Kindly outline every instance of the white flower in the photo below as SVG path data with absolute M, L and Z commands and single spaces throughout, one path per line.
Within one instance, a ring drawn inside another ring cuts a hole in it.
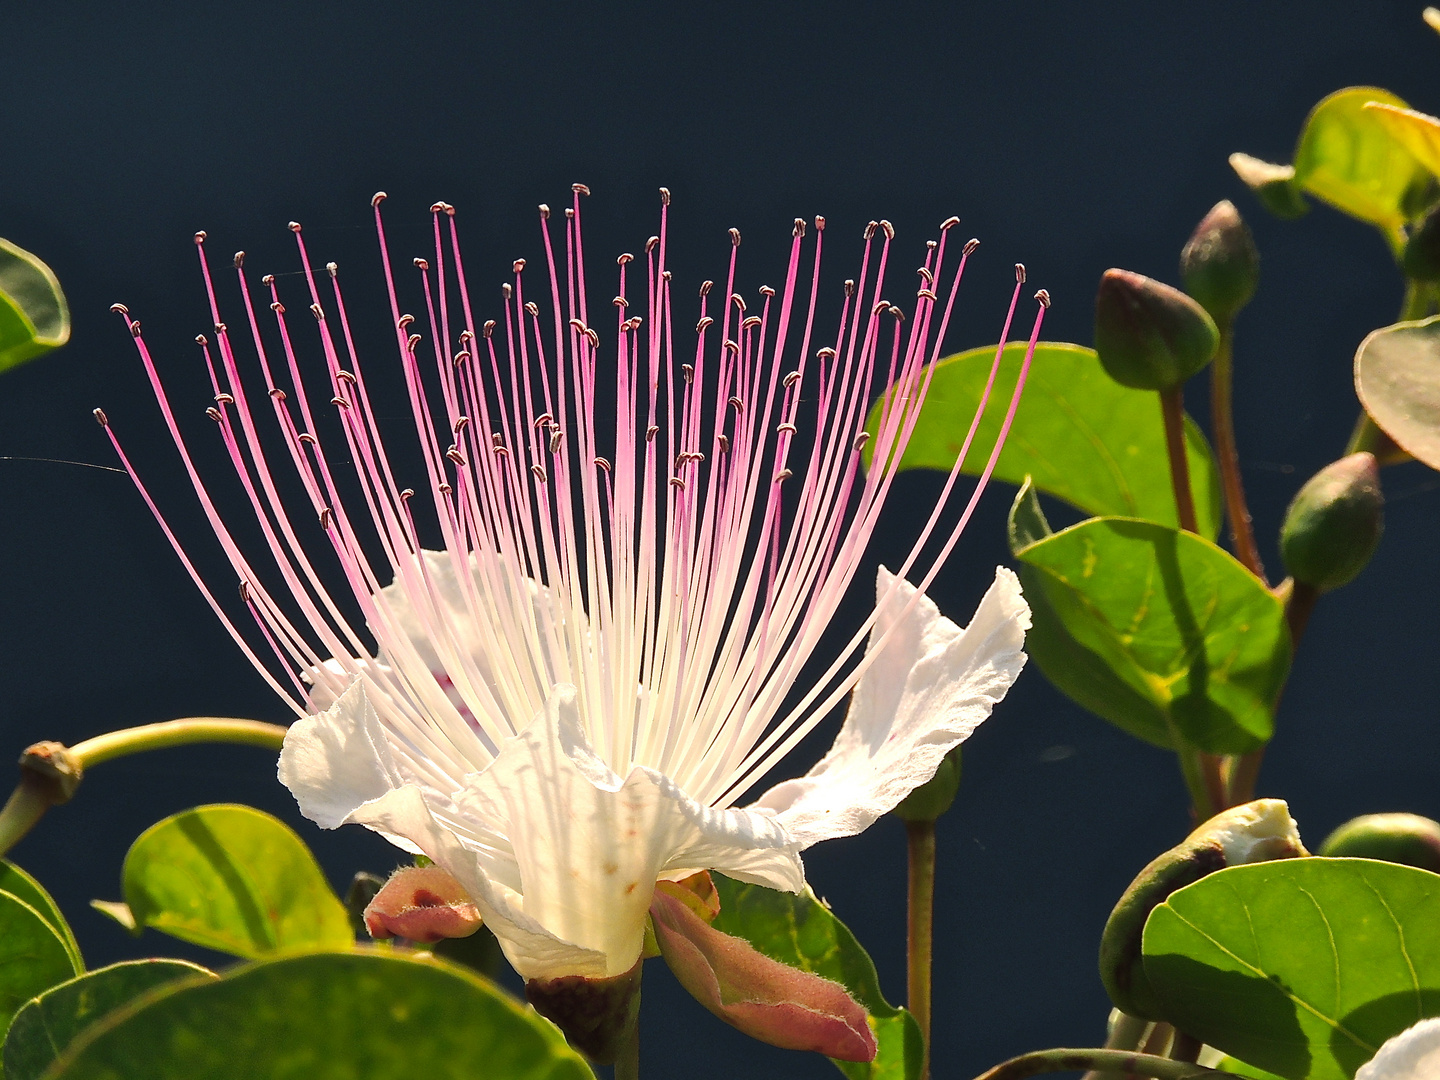
M 1357 1071 L 1354 1080 L 1435 1080 L 1440 1077 L 1440 1018 L 1432 1018 L 1421 1021 L 1383 1044 L 1376 1056 Z
M 636 964 L 656 882 L 708 869 L 780 890 L 804 887 L 801 851 L 820 840 L 860 832 L 933 774 L 942 757 L 982 721 L 1019 673 L 1029 615 L 1013 573 L 1002 569 L 964 631 L 905 579 L 931 580 L 970 514 L 944 526 L 937 506 L 897 574 L 880 569 L 875 611 L 817 679 L 809 666 L 856 572 L 906 445 L 972 244 L 946 249 L 953 218 L 926 251 L 915 308 L 905 317 L 882 296 L 894 231 L 884 223 L 866 228 L 859 283 L 848 282 L 833 346 L 814 351 L 823 218 L 809 243 L 798 219 L 783 287 L 740 297 L 733 256 L 725 290 L 701 289 L 697 344 L 682 353 L 676 327 L 692 318 L 666 270 L 667 212 L 639 264 L 623 255 L 614 307 L 587 306 L 578 185 L 558 238 L 543 207 L 545 303 L 526 302 L 520 261 L 499 322 L 474 322 L 450 206 L 436 203 L 434 259 L 418 261 L 428 315 L 425 337 L 400 307 L 386 261 L 397 342 L 426 475 L 421 495 L 400 489 L 394 455 L 387 453 L 335 276 L 316 275 L 294 224 L 320 347 L 302 364 L 273 278 L 265 278 L 278 327 L 261 329 L 240 257 L 236 261 L 263 384 L 241 373 L 232 337 L 212 299 L 216 343 L 201 338 L 217 401 L 210 411 L 267 544 L 259 559 L 243 553 L 194 466 L 137 323 L 125 316 L 204 509 L 234 567 L 259 632 L 244 635 L 185 561 L 242 649 L 297 712 L 278 769 L 305 814 L 326 829 L 357 822 L 436 862 L 461 884 L 526 979 L 618 976 Z M 744 809 L 734 805 L 849 693 L 851 710 L 830 754 L 804 777 L 777 785 Z M 302 532 L 310 525 L 288 505 L 272 470 L 282 455 L 297 474 L 349 590 L 333 595 Z M 896 393 L 873 435 L 871 468 L 862 468 L 866 406 L 890 382 Z M 284 438 L 283 455 L 257 433 L 266 400 Z M 312 408 L 320 384 L 331 415 Z M 261 344 L 278 329 L 279 351 Z

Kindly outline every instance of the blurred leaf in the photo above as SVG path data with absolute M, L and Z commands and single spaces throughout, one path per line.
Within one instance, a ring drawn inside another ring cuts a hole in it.
M 93 971 L 55 986 L 29 1001 L 17 1012 L 5 1037 L 3 1052 L 3 1074 L 6 1080 L 37 1080 L 81 1031 L 113 1010 L 153 988 L 178 979 L 203 980 L 216 978 L 213 972 L 189 962 L 165 959 L 149 959 L 119 963 Z
M 1372 114 L 1375 120 L 1421 164 L 1433 174 L 1440 175 L 1440 119 L 1405 107 L 1376 100 L 1364 104 L 1365 112 Z
M 107 901 L 92 899 L 89 904 L 93 909 L 117 923 L 133 935 L 139 937 L 144 929 L 136 923 L 133 913 L 127 904 L 117 901 Z
M 0 891 L 0 1031 L 6 1027 L 17 1010 L 30 998 L 81 973 L 81 969 L 63 938 L 37 909 L 11 893 Z
M 51 896 L 32 876 L 8 860 L 0 860 L 0 889 L 25 901 L 41 915 L 65 944 L 77 971 L 83 972 L 85 968 L 78 944 L 71 928 Z
M 1290 1080 L 1346 1080 L 1389 1039 L 1423 1018 L 1440 1014 L 1440 876 L 1415 868 L 1367 860 L 1306 858 L 1226 868 L 1174 893 L 1150 915 L 1144 934 L 1144 968 L 1172 1022 L 1215 1048 Z
M 1376 111 L 1365 106 L 1372 101 L 1407 109 L 1406 102 L 1390 92 L 1375 87 L 1349 87 L 1329 95 L 1316 105 L 1305 122 L 1294 157 L 1295 183 L 1345 213 L 1380 227 L 1394 241 L 1404 242 L 1399 231 L 1409 216 L 1407 205 L 1416 189 L 1425 187 L 1430 176 L 1403 143 L 1397 140 Z
M 1419 322 L 1401 323 L 1371 332 L 1360 345 L 1355 358 L 1355 384 L 1360 401 L 1377 425 L 1403 449 L 1432 468 L 1440 469 L 1440 315 Z
M 0 238 L 0 372 L 67 343 L 70 335 L 70 318 L 67 304 L 57 279 L 48 266 L 32 254 Z
M 582 1058 L 567 1046 L 555 1027 L 484 979 L 452 965 L 366 951 L 304 955 L 246 965 L 211 983 L 184 985 L 148 997 L 90 1027 L 45 1075 L 46 1080 L 95 1080 L 144 1076 L 148 1080 L 234 1080 L 239 1077 L 273 1080 L 362 1080 L 366 1078 L 424 1077 L 428 1080 L 469 1080 L 481 1076 L 504 1080 L 580 1080 L 594 1077 Z
M 348 916 L 306 845 L 285 823 L 248 806 L 219 804 L 195 808 L 163 820 L 140 835 L 127 854 L 122 875 L 125 898 L 137 926 L 149 926 L 186 941 L 242 957 L 256 958 L 288 950 L 315 948 L 346 949 L 355 943 Z
M 1158 395 L 1121 386 L 1106 374 L 1093 350 L 1066 343 L 1040 342 L 1015 420 L 993 476 L 1019 486 L 1028 473 L 1039 490 L 1067 501 L 1089 515 L 1133 516 L 1178 525 Z M 927 395 L 901 462 L 903 468 L 951 469 L 980 400 L 996 352 L 993 345 L 944 358 L 936 365 Z M 987 461 L 1014 388 L 1026 344 L 1007 344 L 991 397 L 962 471 L 979 476 Z M 1221 485 L 1211 451 L 1197 426 L 1186 417 L 1186 443 L 1200 532 L 1216 537 L 1221 519 Z M 872 435 L 867 452 L 875 445 L 881 410 L 888 398 L 883 398 L 872 408 L 865 427 Z
M 1229 156 L 1228 161 L 1237 175 L 1269 211 L 1284 220 L 1293 220 L 1308 212 L 1309 206 L 1295 181 L 1294 166 L 1274 164 L 1237 151 Z
M 811 893 L 793 894 L 742 883 L 711 873 L 720 897 L 720 912 L 712 924 L 715 929 L 744 939 L 769 958 L 838 982 L 869 1012 L 879 1048 L 873 1063 L 832 1061 L 851 1080 L 912 1080 L 919 1077 L 924 1055 L 919 1026 L 907 1010 L 891 1006 L 882 996 L 874 963 L 846 926 Z
M 1122 518 L 1099 518 L 1080 523 L 1020 550 L 1018 556 L 1031 572 L 1021 578 L 1036 621 L 1026 646 L 1043 671 L 1060 689 L 1120 728 L 1163 747 L 1172 744 L 1171 725 L 1191 744 L 1208 753 L 1242 753 L 1264 744 L 1273 732 L 1273 705 L 1288 669 L 1291 648 L 1280 601 L 1230 555 L 1201 537 L 1154 523 Z

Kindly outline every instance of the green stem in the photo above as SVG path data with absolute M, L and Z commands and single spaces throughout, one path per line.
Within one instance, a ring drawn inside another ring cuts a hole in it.
M 1105 1044 L 1104 1049 L 1132 1052 L 1138 1050 L 1144 1043 L 1151 1028 L 1151 1022 L 1127 1014 L 1116 1009 Z M 1118 1080 L 1122 1074 L 1092 1070 L 1083 1076 L 1081 1080 Z
M 286 728 L 253 720 L 209 717 L 193 717 L 110 732 L 82 742 L 70 749 L 56 742 L 35 743 L 21 757 L 21 780 L 0 813 L 0 856 L 4 855 L 31 829 L 50 806 L 67 802 L 90 766 L 134 753 L 196 743 L 231 743 L 280 750 Z
M 638 1080 L 640 1074 L 639 1065 L 639 1052 L 640 1042 L 638 1021 L 631 1024 L 631 1029 L 620 1049 L 613 1068 L 613 1080 Z
M 931 821 L 910 821 L 906 823 L 908 860 L 907 974 L 907 1005 L 922 1033 L 925 1057 L 920 1080 L 928 1078 L 931 1026 L 934 886 L 936 863 L 936 846 L 935 823 Z
M 1188 460 L 1185 450 L 1184 425 L 1183 385 L 1178 385 L 1159 392 L 1165 429 L 1167 449 L 1180 528 L 1193 533 L 1198 531 L 1188 466 Z
M 1090 1070 L 1109 1072 L 1124 1072 L 1157 1080 L 1192 1080 L 1204 1077 L 1231 1078 L 1234 1074 L 1206 1068 L 1190 1062 L 1176 1061 L 1166 1057 L 1120 1050 L 1056 1048 L 1022 1055 L 996 1066 L 975 1080 L 1016 1080 L 1051 1072 Z
M 1217 457 L 1233 542 L 1238 560 L 1258 578 L 1268 585 L 1254 536 L 1252 521 L 1246 500 L 1240 470 L 1233 415 L 1233 329 L 1228 323 L 1220 327 L 1220 345 L 1211 366 L 1211 419 Z

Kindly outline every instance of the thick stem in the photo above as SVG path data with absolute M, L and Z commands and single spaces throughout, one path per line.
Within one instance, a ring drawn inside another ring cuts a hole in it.
M 191 717 L 110 732 L 82 742 L 71 748 L 52 742 L 35 743 L 21 758 L 21 781 L 0 813 L 0 856 L 4 855 L 31 829 L 49 807 L 68 801 L 89 766 L 134 753 L 196 743 L 231 743 L 280 750 L 286 731 L 284 727 L 252 720 L 209 717 Z
M 1051 1072 L 1076 1071 L 1088 1069 L 1107 1072 L 1124 1072 L 1157 1080 L 1192 1080 L 1203 1077 L 1234 1077 L 1231 1073 L 1206 1068 L 1190 1062 L 1176 1061 L 1166 1057 L 1118 1050 L 1057 1048 L 1025 1054 L 998 1065 L 975 1080 L 1016 1080 Z
M 1220 327 L 1220 345 L 1211 366 L 1211 421 L 1232 539 L 1238 560 L 1258 578 L 1268 586 L 1255 538 L 1241 478 L 1233 415 L 1233 329 L 1228 323 Z
M 1151 1022 L 1126 1014 L 1116 1008 L 1104 1048 L 1108 1050 L 1136 1051 L 1143 1045 L 1151 1028 Z M 1092 1070 L 1083 1076 L 1081 1080 L 1117 1080 L 1125 1074 L 1104 1072 Z
M 934 889 L 936 862 L 936 846 L 935 825 L 934 821 L 911 821 L 906 823 L 908 860 L 907 974 L 908 978 L 907 1006 L 919 1025 L 925 1049 L 925 1060 L 920 1080 L 929 1076 L 931 1021 Z
M 639 1063 L 640 1058 L 639 1051 L 640 1046 L 639 1025 L 637 1022 L 631 1025 L 631 1029 L 620 1049 L 613 1068 L 613 1080 L 638 1080 L 640 1074 Z
M 1189 475 L 1188 461 L 1185 449 L 1184 424 L 1183 386 L 1178 385 L 1159 392 L 1166 435 L 1167 450 L 1180 528 L 1190 532 L 1197 532 L 1197 523 Z

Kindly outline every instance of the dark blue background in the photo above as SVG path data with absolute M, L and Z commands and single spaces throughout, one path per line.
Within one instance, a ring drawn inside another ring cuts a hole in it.
M 515 256 L 538 256 L 535 203 L 563 204 L 573 179 L 590 184 L 587 245 L 597 273 L 653 231 L 656 186 L 673 189 L 676 283 L 719 275 L 732 224 L 745 230 L 744 265 L 754 284 L 779 274 L 792 216 L 827 215 L 838 238 L 855 237 L 868 218 L 890 218 L 912 254 L 949 213 L 983 241 L 953 347 L 993 341 L 1014 260 L 1056 298 L 1046 336 L 1089 343 L 1094 282 L 1112 264 L 1173 280 L 1179 247 L 1211 203 L 1229 196 L 1251 221 L 1264 259 L 1261 292 L 1238 326 L 1237 425 L 1258 532 L 1272 573 L 1282 509 L 1301 480 L 1341 452 L 1356 412 L 1348 370 L 1356 343 L 1397 312 L 1401 285 L 1377 234 L 1322 207 L 1297 224 L 1268 219 L 1226 167 L 1233 149 L 1286 161 L 1306 110 L 1326 92 L 1354 83 L 1384 84 L 1424 110 L 1440 110 L 1440 43 L 1411 3 L 1303 3 L 606 6 L 415 4 L 8 4 L 0 47 L 0 234 L 43 256 L 61 276 L 74 312 L 74 341 L 65 351 L 0 378 L 0 455 L 112 463 L 89 409 L 103 404 L 220 589 L 230 581 L 185 488 L 112 301 L 130 303 L 192 413 L 205 395 L 191 337 L 208 326 L 189 236 L 207 228 L 219 255 L 244 246 L 257 273 L 295 268 L 285 221 L 302 220 L 314 254 L 345 265 L 377 350 L 387 347 L 368 219 L 370 192 L 385 188 L 402 258 L 419 252 L 433 199 L 460 207 L 473 281 L 499 283 Z M 965 1077 L 1024 1049 L 1099 1040 L 1107 1005 L 1094 970 L 1095 944 L 1109 906 L 1137 868 L 1187 828 L 1174 761 L 1068 704 L 1032 669 L 966 749 L 964 790 L 941 828 L 935 1007 L 937 1076 Z M 0 460 L 0 749 L 196 713 L 286 718 L 208 614 L 125 478 L 94 468 Z M 1440 516 L 1433 473 L 1413 464 L 1386 472 L 1388 535 L 1364 576 L 1320 605 L 1296 661 L 1260 792 L 1286 797 L 1311 843 L 1354 813 L 1406 808 L 1439 817 L 1435 528 Z M 316 849 L 338 888 L 356 868 L 387 869 L 395 853 L 359 828 L 324 835 L 300 818 L 261 751 L 227 748 L 150 755 L 97 768 L 73 804 L 53 812 L 15 852 L 59 897 L 92 964 L 147 952 L 195 954 L 153 933 L 136 943 L 85 906 L 89 897 L 115 898 L 124 847 L 151 822 L 198 801 L 243 800 L 284 815 Z M 903 1000 L 903 835 L 889 820 L 859 838 L 821 846 L 807 859 L 812 882 L 871 949 L 889 997 Z M 708 1016 L 649 965 L 643 1057 L 652 1075 L 833 1076 L 824 1060 L 754 1045 Z M 999 560 L 1007 492 L 996 488 L 934 592 L 946 610 L 967 613 Z M 896 501 L 929 496 L 934 479 L 914 477 Z M 1196 383 L 1191 408 L 1204 420 L 1204 388 Z

